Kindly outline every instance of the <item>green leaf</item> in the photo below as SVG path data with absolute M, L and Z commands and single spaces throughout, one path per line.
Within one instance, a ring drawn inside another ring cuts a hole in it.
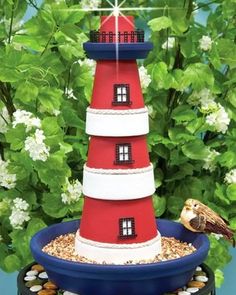
M 189 105 L 181 105 L 177 107 L 172 111 L 172 115 L 171 116 L 175 121 L 180 122 L 187 121 L 191 121 L 195 119 L 196 118 L 196 114 L 191 108 Z
M 22 149 L 24 147 L 24 143 L 26 138 L 26 134 L 25 127 L 23 124 L 19 124 L 14 128 L 12 128 L 8 130 L 5 136 L 8 143 L 10 143 L 11 149 L 15 151 Z
M 184 127 L 178 126 L 177 127 L 171 128 L 168 131 L 169 138 L 170 138 L 172 142 L 176 144 L 183 143 L 194 140 L 195 138 L 195 136 L 194 136 L 187 131 Z
M 12 272 L 20 269 L 21 266 L 21 262 L 18 256 L 14 254 L 12 254 L 5 257 L 4 262 L 6 272 Z
M 43 202 L 42 207 L 45 213 L 50 216 L 56 218 L 60 218 L 65 216 L 66 215 L 68 211 L 68 207 L 64 204 L 62 202 L 61 197 L 59 194 L 45 193 L 43 195 Z
M 217 47 L 219 54 L 219 56 L 222 62 L 222 64 L 228 64 L 231 68 L 235 68 L 236 66 L 236 47 L 235 42 L 229 39 L 223 38 L 217 41 Z
M 30 237 L 31 237 L 36 233 L 47 226 L 42 219 L 38 218 L 34 218 L 30 220 L 27 227 L 26 234 Z
M 219 269 L 216 269 L 215 274 L 216 287 L 219 288 L 221 288 L 219 287 L 223 284 L 224 280 L 224 276 L 223 272 Z
M 219 183 L 216 183 L 215 198 L 216 196 L 217 200 L 219 200 L 224 204 L 228 205 L 230 204 L 230 200 L 227 197 L 227 195 L 226 190 L 224 185 L 220 185 Z
M 79 118 L 75 111 L 71 108 L 67 107 L 63 107 L 62 112 L 63 117 L 67 125 L 72 127 L 76 127 L 84 131 L 85 129 L 85 122 Z
M 34 84 L 29 82 L 24 82 L 26 83 L 21 83 L 18 87 L 15 94 L 15 98 L 21 101 L 22 102 L 26 103 L 31 101 L 35 101 L 35 100 L 38 95 L 38 89 Z
M 174 196 L 170 196 L 168 199 L 167 203 L 167 207 L 170 212 L 176 216 L 180 216 L 179 215 L 184 205 L 184 200 L 181 198 Z
M 153 203 L 155 212 L 155 216 L 158 217 L 160 217 L 165 212 L 166 208 L 166 198 L 164 197 L 160 197 L 156 195 L 153 195 Z
M 159 62 L 153 66 L 151 76 L 152 74 L 152 80 L 157 84 L 153 84 L 156 90 L 156 86 L 160 89 L 164 88 L 165 89 L 169 89 L 175 81 L 175 80 L 172 75 L 168 73 L 168 69 L 166 63 L 162 62 Z
M 230 184 L 227 188 L 226 192 L 227 192 L 228 199 L 232 201 L 236 201 L 236 184 Z
M 50 113 L 51 113 L 55 110 L 59 110 L 62 102 L 62 99 L 63 91 L 57 88 L 49 87 L 41 87 L 39 93 L 38 98 L 43 107 Z
M 218 156 L 218 162 L 219 162 L 221 166 L 226 167 L 229 169 L 233 168 L 236 164 L 236 155 L 234 151 L 230 151 L 230 150 Z
M 208 157 L 209 152 L 207 148 L 204 144 L 200 139 L 196 139 L 191 142 L 186 143 L 182 146 L 182 150 L 185 155 L 189 158 L 195 160 L 203 160 Z
M 157 31 L 161 31 L 163 29 L 169 28 L 172 24 L 172 23 L 171 19 L 165 16 L 161 16 L 163 17 L 160 17 L 153 19 L 152 20 L 148 22 L 149 27 L 150 25 L 151 30 L 155 32 Z
M 231 219 L 230 220 L 230 228 L 233 228 L 231 229 L 235 231 L 236 229 L 236 217 L 235 217 Z
M 184 72 L 183 80 L 182 83 L 189 86 L 192 85 L 194 89 L 199 90 L 203 89 L 204 87 L 213 86 L 214 82 L 214 79 L 213 74 L 208 65 L 200 63 L 195 63 L 189 65 Z

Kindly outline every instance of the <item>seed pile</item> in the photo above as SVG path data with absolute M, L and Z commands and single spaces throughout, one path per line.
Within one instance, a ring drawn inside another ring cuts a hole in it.
M 42 249 L 45 253 L 62 259 L 84 263 L 98 264 L 96 261 L 90 260 L 75 253 L 74 245 L 75 237 L 75 233 L 69 233 L 71 234 L 62 235 L 53 240 Z M 153 259 L 147 260 L 143 260 L 135 261 L 131 260 L 126 262 L 125 264 L 140 264 L 153 263 L 175 259 L 191 254 L 196 250 L 194 246 L 185 242 L 182 242 L 174 238 L 162 237 L 161 244 L 162 242 L 162 252 Z M 106 264 L 104 261 L 102 264 Z

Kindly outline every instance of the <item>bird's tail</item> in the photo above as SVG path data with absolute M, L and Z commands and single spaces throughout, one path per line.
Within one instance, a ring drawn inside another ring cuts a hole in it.
M 231 230 L 233 229 L 227 228 L 227 233 L 224 235 L 226 239 L 230 242 L 231 242 L 232 245 L 235 249 L 236 245 L 236 241 L 234 237 L 235 233 L 235 231 Z

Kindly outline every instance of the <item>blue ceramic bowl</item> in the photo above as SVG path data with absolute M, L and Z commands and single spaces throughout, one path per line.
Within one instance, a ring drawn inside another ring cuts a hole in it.
M 55 282 L 60 288 L 83 295 L 160 295 L 166 292 L 174 290 L 186 284 L 191 278 L 196 267 L 204 261 L 207 255 L 209 248 L 209 240 L 205 235 L 193 233 L 184 228 L 181 224 L 172 221 L 162 220 L 158 220 L 158 228 L 162 236 L 173 237 L 192 244 L 198 249 L 192 254 L 178 259 L 149 264 L 133 265 L 108 265 L 86 264 L 75 262 L 71 262 L 54 257 L 42 252 L 42 248 L 53 239 L 60 235 L 68 233 L 74 232 L 78 229 L 80 222 L 76 221 L 67 222 L 53 225 L 38 232 L 31 240 L 31 251 L 36 261 L 44 266 L 51 280 Z

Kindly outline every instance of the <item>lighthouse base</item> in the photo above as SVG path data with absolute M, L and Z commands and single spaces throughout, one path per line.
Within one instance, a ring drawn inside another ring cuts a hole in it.
M 183 227 L 180 223 L 164 220 L 158 220 L 158 228 L 162 236 L 167 237 L 172 237 L 191 244 L 197 249 L 194 253 L 184 257 L 167 261 L 146 264 L 124 265 L 106 265 L 87 263 L 81 263 L 73 261 L 68 261 L 49 255 L 41 250 L 43 247 L 57 237 L 64 234 L 76 232 L 80 225 L 80 220 L 64 222 L 50 226 L 39 231 L 31 240 L 31 249 L 35 260 L 44 266 L 49 278 L 62 289 L 82 295 L 92 295 L 90 294 L 102 295 L 162 295 L 163 293 L 172 291 L 185 285 L 191 278 L 197 266 L 203 262 L 207 255 L 209 248 L 209 241 L 206 235 L 191 232 Z
M 75 243 L 75 250 L 78 255 L 85 257 L 98 263 L 117 264 L 124 264 L 130 261 L 137 262 L 142 261 L 146 261 L 154 259 L 161 251 L 161 236 L 159 232 L 155 238 L 143 243 L 121 244 L 102 243 L 86 239 L 80 236 L 79 231 L 78 231 L 76 236 Z

